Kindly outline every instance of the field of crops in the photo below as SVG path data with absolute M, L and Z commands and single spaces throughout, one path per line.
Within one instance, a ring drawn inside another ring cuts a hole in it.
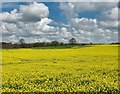
M 3 92 L 56 92 L 54 91 L 75 92 L 113 92 L 113 94 L 118 94 L 119 91 L 118 86 L 118 45 L 91 45 L 87 46 L 75 47 L 70 48 L 58 49 L 57 48 L 53 49 L 41 49 L 37 48 L 25 49 L 3 49 L 2 52 L 2 88 Z

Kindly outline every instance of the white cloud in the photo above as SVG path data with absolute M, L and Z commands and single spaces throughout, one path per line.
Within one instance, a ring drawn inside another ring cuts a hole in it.
M 114 8 L 108 10 L 101 13 L 102 18 L 101 16 L 101 18 L 107 20 L 113 20 L 111 21 L 115 20 L 118 20 L 118 14 L 119 16 L 118 12 L 119 14 L 118 9 L 118 7 L 114 7 Z
M 72 28 L 73 33 L 72 33 L 74 37 L 76 37 L 79 42 L 106 42 L 104 43 L 111 42 L 116 42 L 118 41 L 118 37 L 117 39 L 116 34 L 118 34 L 118 19 L 117 21 L 118 13 L 117 2 L 109 2 L 105 3 L 99 2 L 88 2 L 78 3 L 70 2 L 68 3 L 60 3 L 60 9 L 63 10 L 64 15 L 69 19 L 69 23 Z M 100 14 L 98 19 L 79 18 L 78 19 L 78 14 L 81 15 L 81 13 L 86 12 L 93 12 L 97 11 L 98 13 L 98 10 Z
M 118 21 L 116 20 L 114 21 L 108 20 L 106 21 L 99 21 L 98 23 L 99 27 L 106 28 L 108 28 L 111 29 L 109 28 L 113 29 L 111 28 L 115 29 L 116 28 L 117 30 L 118 26 Z
M 60 3 L 60 9 L 63 10 L 64 15 L 68 18 L 70 19 L 73 18 L 77 17 L 78 13 L 86 12 L 97 11 L 103 12 L 104 11 L 110 10 L 115 7 L 117 6 L 117 2 L 103 2 L 105 3 L 101 2 L 91 2 L 87 1 L 89 2 L 78 2 L 80 3 L 76 2 L 69 2 L 67 3 L 63 2 L 65 3 Z
M 43 4 L 44 3 L 38 3 L 34 2 L 34 3 L 27 6 L 25 5 L 21 5 L 20 8 L 20 13 L 22 13 L 22 21 L 37 21 L 42 19 L 43 18 L 48 17 L 49 12 L 48 7 Z
M 59 35 L 61 37 L 65 39 L 70 39 L 68 38 L 73 37 L 71 32 L 70 32 L 64 27 L 62 27 L 60 32 Z
M 108 29 L 113 29 L 117 31 L 119 30 L 117 30 L 118 28 L 118 18 L 119 12 L 117 11 L 119 11 L 118 7 L 115 7 L 106 11 L 102 12 L 100 16 L 101 16 L 99 19 L 98 23 L 99 27 L 105 28 Z
M 87 30 L 88 31 L 92 31 L 92 29 L 96 29 L 97 27 L 96 22 L 97 24 L 97 20 L 96 19 L 92 19 L 82 18 L 74 18 L 76 19 L 72 19 L 71 25 L 77 29 Z
M 41 31 L 47 32 L 51 30 L 51 29 L 55 27 L 49 26 L 47 25 L 52 22 L 52 20 L 47 18 L 43 18 L 45 19 L 41 19 L 41 21 L 36 23 L 37 29 L 39 29 Z
M 100 42 L 105 43 L 116 42 L 118 41 L 118 37 L 117 39 L 116 34 L 118 34 L 117 28 L 116 26 L 114 31 L 110 28 L 114 28 L 108 24 L 107 23 L 108 27 L 106 27 L 106 26 L 102 24 L 104 26 L 100 26 L 99 23 L 100 22 L 95 19 L 81 18 L 74 18 L 76 19 L 72 19 L 72 25 L 73 29 L 72 27 L 73 36 L 77 38 L 78 42 L 83 42 L 87 43 L 85 42 L 89 43 L 92 42 L 92 43 L 96 42 L 94 43 L 102 43 Z
M 0 25 L 0 29 L 2 33 L 3 37 L 3 40 L 6 41 L 10 41 L 15 42 L 17 41 L 21 38 L 19 37 L 23 37 L 28 40 L 26 41 L 28 42 L 32 42 L 30 38 L 34 39 L 35 41 L 35 39 L 31 37 L 33 37 L 39 33 L 39 35 L 43 33 L 41 32 L 49 31 L 51 28 L 51 32 L 53 28 L 54 30 L 54 27 L 50 26 L 47 25 L 53 20 L 47 18 L 49 13 L 48 7 L 46 6 L 42 3 L 38 3 L 34 2 L 33 4 L 27 5 L 21 5 L 19 9 L 19 11 L 18 11 L 15 9 L 9 13 L 10 12 L 6 12 L 0 13 L 0 21 L 2 21 Z M 14 41 L 15 39 L 16 41 Z
M 48 7 L 46 6 L 42 3 L 38 3 L 34 2 L 33 4 L 27 5 L 21 5 L 19 9 L 19 11 L 18 11 L 15 9 L 9 13 L 10 12 L 6 12 L 0 13 L 0 20 L 7 22 L 11 22 L 11 23 L 19 21 L 24 22 L 35 22 L 39 21 L 43 18 L 44 18 L 48 17 L 49 13 Z
M 21 13 L 17 13 L 17 10 L 15 8 L 12 12 L 11 10 L 11 13 L 7 12 L 0 13 L 0 22 L 1 20 L 6 22 L 11 23 L 18 21 L 20 18 L 21 20 Z
M 69 20 L 69 23 L 65 24 L 66 23 L 62 23 L 63 25 L 56 27 L 53 25 L 49 25 L 52 24 L 54 22 L 53 20 L 48 18 L 49 12 L 49 10 L 47 6 L 42 3 L 32 3 L 34 4 L 26 5 L 22 5 L 20 6 L 19 11 L 15 9 L 9 13 L 10 12 L 6 12 L 0 13 L 0 21 L 3 20 L 0 23 L 0 32 L 2 32 L 3 38 L 4 41 L 13 42 L 17 42 L 20 38 L 24 38 L 26 41 L 27 42 L 44 42 L 42 41 L 50 42 L 54 40 L 57 40 L 63 42 L 69 42 L 70 39 L 74 37 L 75 38 L 77 39 L 77 42 L 86 43 L 94 42 L 93 43 L 99 42 L 106 43 L 113 42 L 117 42 L 118 37 L 117 34 L 118 34 L 117 29 L 116 30 L 118 24 L 117 21 L 117 20 L 112 21 L 110 20 L 104 20 L 106 21 L 96 19 L 80 18 L 77 17 L 78 13 L 86 12 L 91 11 L 97 11 L 101 9 L 102 10 L 101 14 L 105 14 L 103 16 L 110 19 L 114 19 L 116 18 L 116 14 L 117 8 L 116 10 L 115 4 L 111 3 L 107 5 L 103 3 L 60 3 L 60 7 L 63 11 L 66 16 Z

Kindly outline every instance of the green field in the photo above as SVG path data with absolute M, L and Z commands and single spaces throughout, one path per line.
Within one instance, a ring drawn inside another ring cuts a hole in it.
M 39 48 L 23 49 L 3 49 L 2 52 L 2 88 L 3 92 L 53 92 L 57 91 L 66 92 L 108 92 L 108 94 L 112 92 L 113 94 L 117 94 L 120 92 L 118 86 L 118 45 L 91 45 L 87 46 L 77 46 L 69 48 L 60 49 L 54 48 L 56 49 L 48 49 L 50 48 L 43 49 Z

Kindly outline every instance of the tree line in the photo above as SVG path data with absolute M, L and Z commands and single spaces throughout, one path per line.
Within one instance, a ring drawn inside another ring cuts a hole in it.
M 57 41 L 56 40 L 51 42 L 41 42 L 31 43 L 27 43 L 26 44 L 25 39 L 21 38 L 18 42 L 19 43 L 15 43 L 13 44 L 12 42 L 8 43 L 4 42 L 0 43 L 0 48 L 10 49 L 15 48 L 27 48 L 40 47 L 48 47 L 55 46 L 53 47 L 60 46 L 75 46 L 75 45 L 79 46 L 90 45 L 88 44 L 92 45 L 90 44 L 94 45 L 93 44 L 95 45 L 95 43 L 82 43 L 77 43 L 77 40 L 75 38 L 71 38 L 69 41 L 69 43 L 65 43 Z M 96 43 L 97 44 L 105 44 L 103 43 Z M 110 43 L 113 44 L 120 44 L 118 43 Z
M 51 42 L 41 42 L 31 43 L 27 43 L 26 44 L 25 39 L 22 38 L 18 41 L 19 42 L 14 44 L 10 42 L 11 43 L 2 42 L 1 45 L 2 43 L 2 48 L 27 48 L 38 47 L 42 47 L 55 46 L 60 46 L 73 45 L 78 45 L 78 44 L 75 38 L 71 38 L 69 41 L 69 43 L 65 43 L 57 41 L 56 40 Z

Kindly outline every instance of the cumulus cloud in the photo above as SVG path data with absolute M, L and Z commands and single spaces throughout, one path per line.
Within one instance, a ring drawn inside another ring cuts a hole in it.
M 15 9 L 9 13 L 10 12 L 4 12 L 0 13 L 0 32 L 2 32 L 3 38 L 2 36 L 3 41 L 12 42 L 17 43 L 20 38 L 24 38 L 26 42 L 41 42 L 45 41 L 46 42 L 50 42 L 54 40 L 58 40 L 58 41 L 67 43 L 73 37 L 77 39 L 77 42 L 82 43 L 104 43 L 117 42 L 118 36 L 117 26 L 118 24 L 116 17 L 117 10 L 116 3 L 111 3 L 107 4 L 103 3 L 88 3 L 90 2 L 82 3 L 73 3 L 75 2 L 69 3 L 60 3 L 60 9 L 63 10 L 64 16 L 65 14 L 69 21 L 67 24 L 63 23 L 60 23 L 63 25 L 59 26 L 59 23 L 52 21 L 54 20 L 49 18 L 49 13 L 50 13 L 49 9 L 46 5 L 42 3 L 37 3 L 35 2 L 29 5 L 21 5 L 19 8 L 19 10 Z M 109 19 L 104 21 L 100 19 L 80 18 L 78 16 L 79 12 L 80 14 L 83 12 L 87 12 L 90 11 L 101 11 L 101 16 L 105 19 Z M 52 23 L 56 23 L 57 26 L 53 26 L 55 25 Z
M 93 43 L 104 43 L 117 42 L 118 40 L 118 35 L 117 37 L 118 31 L 116 30 L 113 31 L 113 30 L 109 28 L 111 26 L 108 26 L 108 28 L 103 28 L 104 24 L 103 26 L 99 26 L 99 21 L 95 19 L 81 18 L 76 18 L 72 20 L 72 26 L 73 28 L 72 29 L 73 35 L 76 39 L 77 37 L 78 42 L 88 43 L 92 42 Z
M 118 31 L 118 24 L 119 16 L 118 18 L 119 12 L 119 8 L 117 6 L 111 9 L 106 10 L 108 11 L 103 11 L 100 16 L 102 17 L 99 17 L 99 19 L 98 23 L 99 27 L 106 28 L 104 29 L 109 29 L 114 31 Z
M 113 42 L 117 42 L 118 40 L 118 35 L 117 37 L 118 31 L 118 11 L 117 2 L 109 2 L 105 3 L 95 2 L 87 2 L 79 3 L 73 2 L 70 2 L 66 3 L 60 3 L 60 9 L 63 10 L 63 14 L 69 19 L 70 26 L 72 27 L 72 31 L 74 31 L 74 33 L 72 33 L 78 40 L 80 42 L 106 42 L 104 43 Z M 95 11 L 99 12 L 99 15 L 97 19 L 80 18 L 77 16 L 80 15 L 81 13 L 88 12 L 95 12 Z
M 118 20 L 119 11 L 118 13 L 119 10 L 118 7 L 115 7 L 106 11 L 103 11 L 101 14 L 101 18 L 106 20 L 110 20 L 115 21 L 113 20 Z
M 60 3 L 60 9 L 63 10 L 64 15 L 66 15 L 68 19 L 69 17 L 70 19 L 78 16 L 78 13 L 87 12 L 98 11 L 102 12 L 103 11 L 111 10 L 113 8 L 117 6 L 117 2 L 103 2 L 105 3 L 99 2 L 91 2 L 87 1 L 89 2 L 84 2 L 80 3 L 76 2 L 69 2 L 65 3 L 64 1 L 64 3 Z
M 33 4 L 27 5 L 20 5 L 19 11 L 18 11 L 15 9 L 10 12 L 11 13 L 7 12 L 0 13 L 0 20 L 11 23 L 19 21 L 26 22 L 35 22 L 39 21 L 43 18 L 44 18 L 48 17 L 49 11 L 48 7 L 46 6 L 42 3 L 38 3 L 34 2 Z
M 0 23 L 1 21 L 0 29 L 2 33 L 3 37 L 3 41 L 12 41 L 12 43 L 14 39 L 18 41 L 19 38 L 22 37 L 28 38 L 29 37 L 33 36 L 39 32 L 45 31 L 50 29 L 51 29 L 53 28 L 47 25 L 48 24 L 53 20 L 47 18 L 49 14 L 49 10 L 47 6 L 46 6 L 42 3 L 38 3 L 34 2 L 33 4 L 27 5 L 21 5 L 19 9 L 19 11 L 15 9 L 10 12 L 11 13 L 7 12 L 0 13 Z
M 37 21 L 42 19 L 43 18 L 48 17 L 49 11 L 47 6 L 46 6 L 42 3 L 38 3 L 34 2 L 34 3 L 27 6 L 25 5 L 21 5 L 20 8 L 20 13 L 22 13 L 22 19 L 20 20 L 25 21 Z
M 9 22 L 7 23 L 12 23 L 18 21 L 18 19 L 22 18 L 21 17 L 21 13 L 17 13 L 17 10 L 15 8 L 14 10 L 9 13 L 10 12 L 6 12 L 0 13 L 0 21 Z

